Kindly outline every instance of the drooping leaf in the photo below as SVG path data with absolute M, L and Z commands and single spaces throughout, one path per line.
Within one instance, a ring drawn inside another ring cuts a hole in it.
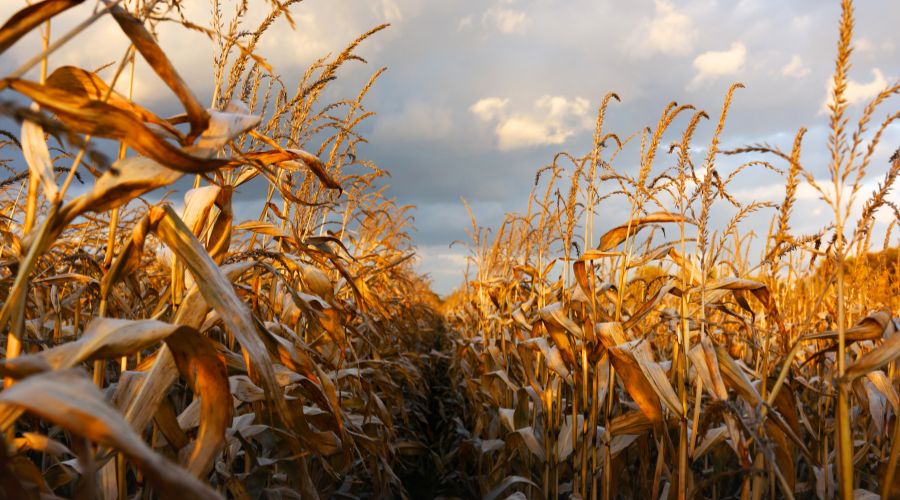
M 648 225 L 660 223 L 690 223 L 690 220 L 680 215 L 666 212 L 658 212 L 644 217 L 635 219 L 625 224 L 623 224 L 608 231 L 601 236 L 597 249 L 602 252 L 609 251 L 613 249 L 622 243 Z
M 74 6 L 81 4 L 85 0 L 44 0 L 21 9 L 6 21 L 0 29 L 0 55 L 23 36 L 42 23 L 56 15 Z
M 31 376 L 9 387 L 0 393 L 0 413 L 10 406 L 21 408 L 101 445 L 121 451 L 137 466 L 160 493 L 171 497 L 204 499 L 220 497 L 216 492 L 195 478 L 185 470 L 152 451 L 128 425 L 117 411 L 104 401 L 104 397 L 82 372 L 75 370 L 58 370 Z
M 197 137 L 207 128 L 209 121 L 209 115 L 177 72 L 165 54 L 141 21 L 137 19 L 119 5 L 111 7 L 111 13 L 113 17 L 149 65 L 173 92 L 181 102 L 188 116 L 191 127 L 187 142 L 193 142 L 193 138 Z

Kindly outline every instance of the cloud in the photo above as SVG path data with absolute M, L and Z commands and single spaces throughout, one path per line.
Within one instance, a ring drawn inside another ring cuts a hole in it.
M 380 13 L 383 18 L 389 22 L 398 22 L 403 20 L 404 16 L 401 7 L 393 0 L 381 0 L 381 11 Z
M 741 42 L 734 42 L 728 50 L 724 51 L 707 51 L 697 56 L 693 61 L 693 65 L 697 72 L 690 85 L 693 87 L 707 80 L 723 76 L 733 75 L 739 72 L 742 68 L 746 59 L 746 46 Z
M 885 40 L 879 43 L 866 38 L 856 38 L 853 43 L 854 52 L 863 55 L 871 57 L 879 57 L 880 53 L 889 54 L 893 52 L 896 47 L 893 41 L 889 40 Z
M 843 96 L 849 105 L 853 105 L 862 102 L 867 102 L 873 98 L 888 86 L 888 82 L 879 68 L 872 68 L 873 79 L 869 82 L 865 83 L 849 79 Z M 833 101 L 833 89 L 834 81 L 830 77 L 826 85 L 827 90 L 826 97 L 821 106 L 820 114 L 827 113 L 830 105 Z
M 473 15 L 467 15 L 459 20 L 458 27 L 458 31 L 462 31 L 473 28 Z
M 574 134 L 591 127 L 592 123 L 589 115 L 590 105 L 589 100 L 579 97 L 569 98 L 562 96 L 545 95 L 537 99 L 529 112 L 508 112 L 508 100 L 495 97 L 481 99 L 470 107 L 470 112 L 483 121 L 496 123 L 494 131 L 498 141 L 497 145 L 500 150 L 505 151 L 535 146 L 561 144 Z
M 667 0 L 655 0 L 655 16 L 651 19 L 644 19 L 640 26 L 628 39 L 627 44 L 636 56 L 646 57 L 654 54 L 683 55 L 689 54 L 692 50 L 696 32 L 689 17 L 675 10 L 674 6 Z
M 795 194 L 795 204 L 791 221 L 798 232 L 805 232 L 811 230 L 818 230 L 820 221 L 807 215 L 820 216 L 831 211 L 830 207 L 824 200 L 821 193 L 807 181 L 798 183 Z M 745 187 L 729 193 L 738 200 L 745 202 L 761 201 L 782 202 L 785 192 L 785 186 L 783 182 L 774 182 L 751 187 Z M 850 211 L 849 221 L 856 221 L 861 215 L 866 198 L 864 194 L 872 192 L 878 188 L 878 179 L 869 179 L 864 181 Z M 876 224 L 880 224 L 882 233 L 886 225 L 895 218 L 895 214 L 888 208 L 877 211 L 874 216 Z M 823 178 L 815 180 L 828 197 L 833 197 L 835 189 L 831 179 Z M 892 192 L 887 195 L 887 199 L 891 202 L 896 203 L 900 202 L 900 194 Z M 848 194 L 852 188 L 852 184 L 844 184 L 842 189 Z
M 451 111 L 444 106 L 434 105 L 420 101 L 407 102 L 399 113 L 382 116 L 378 120 L 372 134 L 376 139 L 407 142 L 414 141 L 433 141 L 447 138 L 453 129 L 453 119 Z
M 459 285 L 468 265 L 467 255 L 463 251 L 450 248 L 446 245 L 418 245 L 417 250 L 417 256 L 415 267 L 418 272 L 428 274 L 432 280 L 433 289 L 439 293 L 447 295 L 453 288 Z
M 802 58 L 798 55 L 794 55 L 790 61 L 782 68 L 781 73 L 783 76 L 797 78 L 802 78 L 806 76 L 810 73 L 810 69 L 803 64 Z
M 508 99 L 503 99 L 495 97 L 485 98 L 478 101 L 470 107 L 470 111 L 483 121 L 491 121 L 501 113 L 503 112 L 508 104 Z
M 504 34 L 521 34 L 525 33 L 527 26 L 530 22 L 530 19 L 524 11 L 499 6 L 495 6 L 484 12 L 482 21 L 485 26 L 493 26 L 499 31 Z

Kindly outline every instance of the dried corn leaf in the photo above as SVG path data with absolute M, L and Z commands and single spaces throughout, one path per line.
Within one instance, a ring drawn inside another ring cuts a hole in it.
M 316 267 L 308 265 L 301 265 L 301 277 L 306 289 L 313 294 L 322 298 L 331 303 L 334 302 L 334 286 L 327 274 L 320 269 Z
M 60 210 L 60 218 L 65 221 L 69 221 L 86 212 L 101 212 L 122 206 L 130 200 L 158 188 L 170 185 L 181 177 L 182 173 L 164 166 L 154 160 L 144 157 L 136 156 L 122 159 L 114 163 L 112 168 L 95 181 L 93 189 L 89 192 L 78 197 Z
M 728 436 L 728 431 L 727 426 L 723 425 L 708 430 L 699 445 L 696 447 L 692 456 L 692 460 L 697 460 L 702 457 L 717 445 L 725 441 Z
M 529 426 L 524 428 L 518 429 L 513 434 L 519 436 L 529 451 L 542 463 L 546 461 L 546 457 L 542 446 L 535 433 L 533 428 Z
M 867 378 L 881 394 L 885 396 L 887 400 L 891 405 L 894 411 L 895 415 L 900 415 L 900 397 L 891 382 L 888 378 L 884 371 L 879 370 L 875 370 L 866 374 Z
M 691 222 L 690 220 L 680 215 L 666 212 L 658 212 L 645 217 L 636 219 L 612 229 L 603 234 L 596 249 L 602 252 L 611 250 L 619 245 L 648 225 L 659 223 L 672 223 Z
M 564 379 L 568 379 L 570 372 L 565 363 L 559 349 L 555 346 L 550 346 L 545 337 L 536 337 L 526 341 L 524 344 L 529 345 L 536 345 L 543 355 L 548 367 Z
M 207 473 L 219 448 L 225 428 L 230 420 L 230 406 L 221 402 L 230 401 L 224 368 L 216 352 L 207 339 L 188 326 L 171 324 L 150 320 L 135 321 L 106 318 L 96 318 L 89 323 L 83 335 L 76 341 L 65 343 L 39 353 L 6 360 L 5 368 L 19 377 L 39 371 L 60 370 L 71 368 L 84 361 L 115 358 L 132 354 L 165 339 L 176 365 L 195 393 L 203 395 L 201 413 L 203 418 L 193 451 L 187 462 L 188 468 L 200 478 Z M 4 425 L 9 420 L 4 418 Z
M 291 236 L 282 232 L 282 230 L 273 224 L 268 222 L 260 221 L 246 221 L 234 227 L 235 230 L 239 230 L 248 231 L 260 234 L 271 236 L 278 238 L 291 238 Z
M 0 29 L 0 55 L 23 36 L 45 21 L 66 10 L 81 3 L 85 0 L 45 0 L 23 8 L 18 11 L 6 21 Z
M 27 450 L 31 450 L 46 453 L 58 461 L 62 455 L 75 455 L 67 446 L 56 440 L 49 438 L 48 436 L 31 432 L 23 432 L 21 437 L 14 440 L 13 444 L 18 454 Z
M 627 435 L 640 435 L 652 429 L 653 424 L 643 411 L 631 411 L 614 417 L 610 423 L 609 427 L 609 431 L 612 436 Z
M 102 101 L 107 104 L 133 114 L 143 121 L 148 122 L 160 127 L 160 131 L 176 139 L 181 140 L 181 135 L 175 127 L 150 111 L 134 103 L 112 89 L 98 76 L 94 73 L 74 66 L 63 66 L 53 71 L 47 78 L 46 83 L 47 87 L 65 91 L 71 95 L 79 97 L 88 101 Z
M 623 344 L 628 341 L 622 326 L 621 322 L 603 322 L 594 324 L 594 329 L 595 333 L 599 338 L 604 346 L 608 348 Z
M 704 386 L 710 394 L 712 396 L 719 401 L 724 401 L 728 399 L 728 394 L 720 371 L 719 364 L 715 351 L 711 341 L 708 336 L 703 335 L 700 343 L 696 344 L 688 353 L 693 367 L 697 370 L 703 382 Z
M 875 387 L 873 383 L 866 379 L 862 379 L 862 383 L 868 404 L 869 415 L 879 435 L 884 435 L 886 420 L 886 397 Z
M 21 138 L 23 155 L 32 176 L 38 180 L 47 200 L 55 202 L 59 191 L 56 183 L 53 164 L 42 127 L 38 124 L 25 119 L 22 124 Z
M 101 445 L 121 451 L 137 466 L 160 493 L 169 497 L 188 498 L 218 498 L 218 494 L 186 471 L 151 450 L 122 418 L 119 413 L 105 402 L 103 396 L 83 373 L 77 370 L 59 370 L 32 376 L 0 392 L 0 412 L 11 406 L 19 407 Z
M 75 95 L 63 90 L 23 80 L 7 80 L 9 87 L 33 100 L 43 108 L 52 111 L 60 117 L 71 131 L 101 137 L 106 137 L 119 140 L 127 144 L 136 151 L 171 168 L 185 172 L 199 173 L 221 168 L 229 164 L 228 160 L 198 158 L 173 145 L 159 136 L 146 126 L 141 117 L 131 111 L 118 108 L 110 104 Z
M 762 402 L 761 396 L 755 387 L 737 363 L 728 353 L 724 347 L 716 345 L 715 349 L 720 368 L 725 381 L 748 403 L 755 406 Z
M 635 340 L 609 348 L 612 363 L 616 370 L 617 374 L 621 376 L 626 389 L 636 403 L 653 424 L 662 424 L 664 419 L 660 402 L 665 403 L 666 407 L 675 415 L 682 415 L 681 405 L 661 366 L 655 362 L 646 342 L 639 340 Z
M 484 496 L 482 500 L 495 500 L 505 491 L 510 487 L 516 484 L 527 484 L 539 490 L 541 489 L 532 481 L 522 476 L 508 476 Z
M 181 102 L 188 116 L 191 128 L 188 138 L 188 143 L 208 128 L 209 115 L 177 72 L 165 54 L 141 21 L 137 19 L 120 6 L 113 6 L 110 13 L 150 66 L 174 93 Z
M 556 449 L 556 457 L 557 463 L 562 463 L 567 460 L 570 455 L 575 451 L 578 439 L 581 437 L 583 431 L 584 417 L 580 413 L 577 420 L 574 424 L 575 428 L 573 432 L 573 420 L 571 415 L 565 416 L 565 421 L 561 427 L 557 438 Z
M 156 208 L 151 213 L 151 220 L 157 220 L 156 233 L 185 264 L 192 273 L 206 302 L 219 313 L 231 334 L 239 341 L 243 349 L 246 364 L 252 378 L 259 382 L 266 394 L 285 423 L 291 425 L 303 441 L 321 454 L 330 454 L 339 450 L 341 445 L 339 438 L 332 433 L 317 432 L 310 428 L 301 412 L 294 411 L 287 405 L 283 392 L 278 384 L 266 347 L 258 333 L 256 324 L 247 306 L 237 297 L 230 282 L 209 256 L 196 238 L 169 207 Z M 296 453 L 303 451 L 298 446 Z
M 848 380 L 852 380 L 868 373 L 879 369 L 900 357 L 900 334 L 895 333 L 883 342 L 872 350 L 862 355 L 848 366 L 845 372 L 845 376 Z
M 202 157 L 208 158 L 233 139 L 257 126 L 260 122 L 261 117 L 250 114 L 249 110 L 243 103 L 233 101 L 228 104 L 223 111 L 209 110 L 209 125 L 203 132 L 196 144 L 188 149 L 192 154 Z
M 186 449 L 186 468 L 198 478 L 204 478 L 210 471 L 224 443 L 225 432 L 232 420 L 231 398 L 225 368 L 211 342 L 205 337 L 190 329 L 180 329 L 166 339 L 166 343 L 172 353 L 177 367 L 182 376 L 187 382 L 193 393 L 200 397 L 200 424 L 195 439 Z
M 132 354 L 148 347 L 168 337 L 180 329 L 187 327 L 151 320 L 136 321 L 108 318 L 95 318 L 87 325 L 83 334 L 78 340 L 64 343 L 39 353 L 4 360 L 2 370 L 4 375 L 19 378 L 38 372 L 71 368 L 82 362 L 94 359 L 108 359 Z
M 889 310 L 881 310 L 867 316 L 856 323 L 853 327 L 849 328 L 845 331 L 845 339 L 849 342 L 856 342 L 866 340 L 876 340 L 892 336 L 896 331 L 896 329 Z M 826 331 L 815 334 L 803 336 L 803 340 L 807 341 L 823 339 L 836 339 L 839 334 L 835 331 Z

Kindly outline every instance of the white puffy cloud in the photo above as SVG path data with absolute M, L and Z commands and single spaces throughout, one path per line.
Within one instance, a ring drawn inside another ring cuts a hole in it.
M 631 48 L 634 55 L 646 57 L 654 54 L 683 55 L 689 54 L 692 50 L 696 32 L 691 20 L 688 16 L 676 10 L 672 3 L 667 0 L 655 0 L 655 17 L 643 20 L 639 27 L 627 41 L 626 45 Z
M 535 101 L 531 110 L 527 112 L 508 112 L 508 100 L 494 97 L 480 100 L 470 108 L 470 112 L 483 121 L 495 123 L 494 131 L 497 139 L 497 147 L 504 151 L 535 146 L 561 144 L 576 133 L 591 128 L 592 121 L 589 115 L 590 105 L 589 100 L 579 97 L 569 98 L 562 96 L 545 95 Z
M 414 101 L 406 104 L 399 113 L 383 115 L 377 120 L 373 133 L 374 137 L 381 140 L 402 141 L 433 141 L 447 138 L 453 129 L 453 119 L 451 111 L 446 106 L 434 105 L 420 101 Z
M 798 55 L 794 55 L 788 63 L 782 68 L 781 73 L 783 76 L 797 78 L 802 78 L 806 76 L 810 73 L 810 68 L 804 65 L 802 58 Z
M 502 112 L 503 112 L 508 104 L 509 100 L 495 97 L 488 98 L 485 98 L 478 101 L 470 107 L 470 111 L 483 121 L 491 121 Z
M 746 59 L 746 46 L 741 42 L 734 42 L 727 51 L 707 51 L 697 56 L 693 61 L 693 65 L 697 72 L 690 86 L 695 86 L 705 81 L 719 77 L 733 75 L 739 72 L 742 68 Z
M 483 25 L 496 28 L 500 32 L 504 34 L 524 34 L 528 25 L 530 20 L 526 12 L 519 10 L 497 5 L 484 12 L 482 19 Z
M 888 86 L 888 81 L 878 67 L 872 70 L 873 79 L 867 83 L 863 83 L 852 79 L 848 80 L 847 86 L 844 93 L 844 98 L 850 106 L 861 102 L 867 102 L 873 98 Z M 833 79 L 829 78 L 826 87 L 827 93 L 820 110 L 820 114 L 826 113 L 830 104 L 833 102 Z

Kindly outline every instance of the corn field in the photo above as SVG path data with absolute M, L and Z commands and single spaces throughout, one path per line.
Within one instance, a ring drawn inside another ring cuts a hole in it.
M 318 59 L 296 82 L 284 81 L 256 50 L 275 20 L 291 23 L 293 0 L 244 0 L 228 13 L 215 1 L 211 28 L 189 22 L 175 0 L 99 0 L 92 14 L 65 33 L 50 32 L 54 19 L 85 0 L 43 0 L 26 5 L 0 27 L 0 56 L 31 32 L 39 32 L 43 47 L 0 81 L 2 116 L 17 130 L 0 130 L 0 162 L 8 177 L 0 182 L 0 318 L 3 388 L 0 392 L 0 497 L 7 498 L 673 498 L 900 498 L 900 252 L 900 209 L 888 197 L 900 172 L 900 149 L 881 140 L 900 115 L 895 109 L 900 83 L 885 88 L 855 117 L 846 98 L 853 47 L 853 4 L 843 0 L 828 114 L 827 183 L 804 162 L 804 128 L 788 143 L 723 149 L 730 105 L 746 91 L 735 82 L 715 113 L 671 102 L 654 125 L 627 135 L 609 131 L 619 96 L 609 92 L 597 111 L 593 147 L 585 153 L 560 153 L 537 172 L 525 213 L 511 213 L 493 230 L 471 222 L 468 270 L 456 292 L 441 300 L 414 267 L 412 207 L 397 205 L 380 186 L 387 173 L 360 155 L 367 94 L 386 70 L 378 68 L 354 96 L 327 103 L 328 90 L 342 66 L 366 64 L 356 50 L 386 25 L 362 34 L 341 52 Z M 211 104 L 204 106 L 155 39 L 163 20 L 208 37 L 216 48 Z M 131 43 L 119 59 L 102 70 L 49 64 L 49 57 L 101 18 L 112 18 Z M 784 176 L 782 203 L 742 202 L 729 192 L 733 182 L 764 170 Z M 180 111 L 175 117 L 161 117 L 134 100 L 135 65 L 142 61 Z M 831 208 L 815 233 L 799 234 L 791 228 L 798 187 L 809 185 Z M 250 218 L 233 203 L 240 187 L 261 186 L 265 194 Z M 758 212 L 772 219 L 764 237 L 746 231 L 747 219 Z M 241 24 L 250 8 L 269 12 L 257 27 Z M 716 125 L 710 137 L 697 137 L 705 119 Z M 890 221 L 884 234 L 875 232 L 876 215 Z

